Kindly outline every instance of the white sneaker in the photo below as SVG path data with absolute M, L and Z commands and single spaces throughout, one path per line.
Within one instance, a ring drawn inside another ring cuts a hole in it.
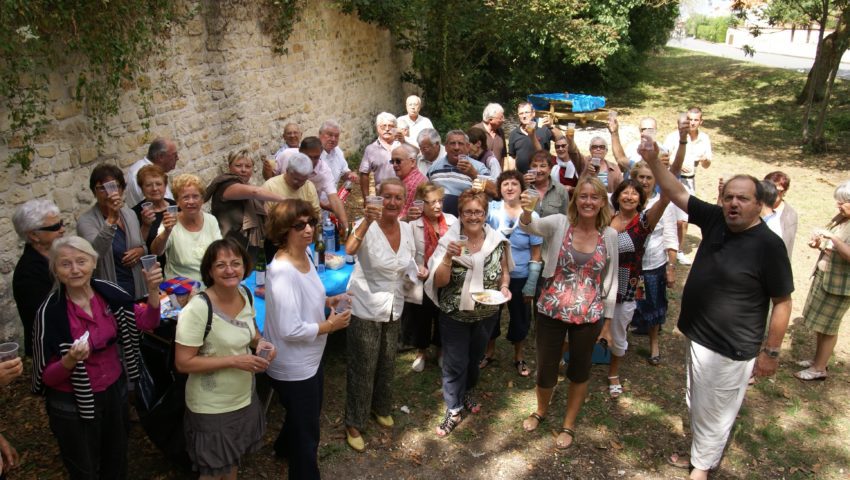
M 689 259 L 682 251 L 678 252 L 676 257 L 679 264 L 686 265 L 691 265 L 693 261 Z
M 411 367 L 413 371 L 418 372 L 422 372 L 424 369 L 425 365 L 425 361 L 424 357 L 420 356 L 418 356 L 413 362 Z

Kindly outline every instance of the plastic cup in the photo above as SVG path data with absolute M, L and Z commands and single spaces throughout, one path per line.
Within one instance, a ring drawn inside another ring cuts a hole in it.
M 156 255 L 145 255 L 140 258 L 142 265 L 143 270 L 148 271 L 156 264 L 157 260 Z
M 107 194 L 108 195 L 112 195 L 114 193 L 118 193 L 119 189 L 119 187 L 117 181 L 113 180 L 112 180 L 102 184 Z
M 609 110 L 608 115 L 609 120 L 616 120 L 618 113 L 617 111 L 613 110 Z
M 337 313 L 342 313 L 347 311 L 351 309 L 351 297 L 347 295 L 343 295 L 338 301 L 333 310 Z
M 141 204 L 141 208 L 144 210 L 148 210 L 152 208 L 153 207 L 153 203 L 151 202 L 145 202 Z
M 592 159 L 591 157 L 591 163 L 593 166 L 598 168 L 601 164 L 601 159 L 597 157 L 593 157 Z
M 422 200 L 415 200 L 412 202 L 412 206 L 419 209 L 421 211 L 424 207 L 424 201 Z
M 0 362 L 3 362 L 17 358 L 18 356 L 19 345 L 14 342 L 9 342 L 0 344 Z
M 258 343 L 258 347 L 256 351 L 256 355 L 264 359 L 268 360 L 268 359 L 273 348 L 273 345 L 269 342 L 267 340 L 263 339 L 259 345 Z
M 567 130 L 570 131 L 574 131 L 576 126 L 576 124 L 572 122 L 569 122 L 567 125 Z
M 468 236 L 464 235 L 459 235 L 457 241 L 461 246 L 461 255 L 465 255 L 468 253 L 467 246 L 468 240 Z
M 641 142 L 640 146 L 641 150 L 648 151 L 653 150 L 655 141 L 655 135 L 651 130 L 647 130 L 641 134 Z
M 524 192 L 526 192 L 531 202 L 530 207 L 527 211 L 534 211 L 539 200 L 540 196 L 539 192 L 535 189 L 528 189 Z
M 167 211 L 169 214 L 176 215 L 177 215 L 179 211 L 179 207 L 176 205 L 170 205 L 167 207 Z

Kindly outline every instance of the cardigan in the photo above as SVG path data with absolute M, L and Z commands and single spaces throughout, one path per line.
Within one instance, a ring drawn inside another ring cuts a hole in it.
M 77 222 L 77 231 L 79 235 L 89 241 L 98 255 L 97 265 L 94 274 L 95 278 L 106 280 L 113 283 L 117 280 L 115 268 L 115 262 L 121 262 L 120 258 L 113 258 L 112 249 L 112 243 L 116 230 L 107 224 L 97 204 L 95 204 L 87 211 L 82 214 Z M 124 224 L 127 248 L 142 247 L 147 255 L 148 250 L 141 233 L 137 216 L 131 208 L 125 206 L 120 209 L 120 217 Z M 147 289 L 142 272 L 141 262 L 137 262 L 131 269 L 133 276 L 136 299 L 147 297 Z
M 53 276 L 49 269 L 48 259 L 37 251 L 31 244 L 27 243 L 19 260 L 15 267 L 12 283 L 14 298 L 21 321 L 24 327 L 25 353 L 28 357 L 32 355 L 32 328 L 38 308 L 53 288 L 54 281 Z

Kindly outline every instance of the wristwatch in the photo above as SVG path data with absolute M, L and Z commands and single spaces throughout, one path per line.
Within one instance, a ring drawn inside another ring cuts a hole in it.
M 775 349 L 766 346 L 762 348 L 761 352 L 765 353 L 769 358 L 775 359 L 779 357 L 780 351 L 779 349 Z

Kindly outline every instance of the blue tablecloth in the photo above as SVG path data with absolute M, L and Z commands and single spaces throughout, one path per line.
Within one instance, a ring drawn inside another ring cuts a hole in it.
M 572 101 L 572 112 L 588 112 L 604 108 L 606 100 L 604 97 L 582 94 L 544 93 L 542 94 L 529 94 L 526 99 L 531 103 L 537 111 L 544 111 L 549 110 L 549 101 Z
M 353 271 L 354 265 L 344 264 L 342 268 L 338 270 L 334 270 L 328 269 L 319 275 L 322 282 L 326 290 L 326 296 L 332 296 L 340 294 L 346 291 L 349 279 Z M 265 318 L 265 300 L 261 298 L 255 297 L 255 307 L 257 324 L 261 331 L 264 330 Z M 253 293 L 256 286 L 256 272 L 254 272 L 242 283 L 250 288 Z M 346 255 L 343 248 L 334 253 L 342 256 Z

